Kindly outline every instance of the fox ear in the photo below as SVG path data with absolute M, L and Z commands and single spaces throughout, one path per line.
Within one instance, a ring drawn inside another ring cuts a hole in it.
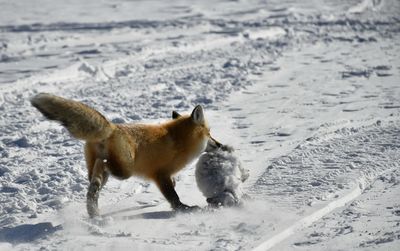
M 179 112 L 174 111 L 172 113 L 172 117 L 173 119 L 177 119 L 178 118 L 182 116 L 178 113 Z
M 193 121 L 197 124 L 204 124 L 205 122 L 204 114 L 203 112 L 203 108 L 199 105 L 197 105 L 192 112 L 191 117 Z

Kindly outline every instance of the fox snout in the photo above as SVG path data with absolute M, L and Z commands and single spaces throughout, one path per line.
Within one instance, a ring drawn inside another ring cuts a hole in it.
M 215 140 L 211 135 L 209 140 L 211 143 L 212 144 L 219 148 L 223 146 L 221 143 L 216 140 Z
M 207 152 L 211 152 L 216 150 L 219 149 L 223 151 L 232 152 L 233 150 L 233 148 L 227 145 L 225 145 L 221 143 L 216 140 L 211 136 L 210 136 L 208 141 L 207 146 L 205 151 Z
M 210 136 L 207 143 L 206 152 L 209 152 L 217 149 L 222 147 L 223 145 L 212 137 L 213 136 Z

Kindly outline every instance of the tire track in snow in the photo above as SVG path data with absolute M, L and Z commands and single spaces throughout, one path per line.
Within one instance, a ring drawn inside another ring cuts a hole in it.
M 278 250 L 321 250 L 327 247 L 337 250 L 397 250 L 400 244 L 400 205 L 398 200 L 400 193 L 400 169 L 386 171 L 383 175 L 379 175 L 375 181 L 370 186 L 365 189 L 361 195 L 344 208 L 339 209 L 321 219 L 302 231 L 296 233 L 275 248 Z
M 325 200 L 333 196 L 335 191 L 346 188 L 349 181 L 347 177 L 356 177 L 360 175 L 375 175 L 387 169 L 398 167 L 397 159 L 396 155 L 400 148 L 400 124 L 397 122 L 386 122 L 387 126 L 381 125 L 382 121 L 378 121 L 376 125 L 357 128 L 345 128 L 337 130 L 331 136 L 325 135 L 329 140 L 315 138 L 317 139 L 310 138 L 305 142 L 299 145 L 288 155 L 280 157 L 272 162 L 269 166 L 267 171 L 255 184 L 254 189 L 255 193 L 265 194 L 272 198 L 280 203 L 289 203 L 311 205 L 317 201 Z M 282 199 L 287 198 L 288 202 L 283 202 Z
M 358 128 L 345 128 L 335 131 L 332 137 L 312 139 L 300 145 L 288 155 L 279 158 L 272 162 L 268 170 L 255 184 L 252 190 L 253 197 L 266 199 L 278 207 L 302 209 L 310 207 L 304 211 L 311 211 L 311 213 L 300 213 L 307 216 L 301 218 L 288 227 L 259 244 L 254 250 L 267 250 L 331 212 L 335 209 L 342 206 L 358 197 L 379 175 L 399 168 L 398 156 L 400 156 L 400 121 L 388 121 L 384 122 L 380 121 L 375 125 Z

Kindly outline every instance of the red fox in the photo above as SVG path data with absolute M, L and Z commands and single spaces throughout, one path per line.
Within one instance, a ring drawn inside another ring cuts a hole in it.
M 110 174 L 119 179 L 126 179 L 132 176 L 139 176 L 154 181 L 173 209 L 183 211 L 197 209 L 197 206 L 189 206 L 182 203 L 174 188 L 173 176 L 192 160 L 197 157 L 208 147 L 218 147 L 222 145 L 211 137 L 209 128 L 204 116 L 203 109 L 200 105 L 196 106 L 190 115 L 183 115 L 173 112 L 172 120 L 157 125 L 145 124 L 113 124 L 97 111 L 82 103 L 45 93 L 41 93 L 31 98 L 31 102 L 47 119 L 60 121 L 74 137 L 86 141 L 84 150 L 90 185 L 87 194 L 87 211 L 90 217 L 99 216 L 98 202 L 99 192 L 106 182 Z

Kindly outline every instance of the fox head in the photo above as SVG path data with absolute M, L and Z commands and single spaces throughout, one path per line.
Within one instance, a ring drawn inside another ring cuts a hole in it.
M 205 151 L 209 152 L 219 148 L 223 147 L 223 145 L 213 138 L 210 133 L 210 130 L 206 121 L 205 118 L 202 106 L 198 105 L 197 105 L 192 112 L 190 116 L 190 117 L 195 124 L 202 126 L 204 126 L 206 132 L 206 136 L 208 137 L 207 145 L 206 146 Z M 184 116 L 175 111 L 173 111 L 172 114 L 172 118 L 175 119 L 182 118 L 180 117 Z

